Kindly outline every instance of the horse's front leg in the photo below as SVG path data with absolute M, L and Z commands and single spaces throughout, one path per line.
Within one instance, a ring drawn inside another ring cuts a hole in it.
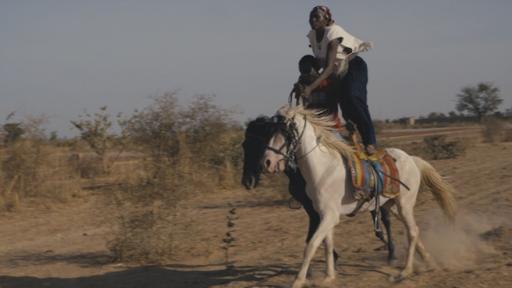
M 296 200 L 302 205 L 308 216 L 309 221 L 308 230 L 306 238 L 306 244 L 308 243 L 318 228 L 320 221 L 320 216 L 313 206 L 312 200 L 307 196 L 305 189 L 306 184 L 305 180 L 299 170 L 295 171 L 297 172 L 286 171 L 286 175 L 288 176 L 289 180 L 289 192 L 295 200 Z M 339 256 L 334 248 L 332 250 L 335 264 Z
M 391 224 L 389 216 L 390 213 L 389 210 L 384 207 L 380 207 L 381 211 L 381 218 L 386 230 L 387 238 L 388 258 L 388 264 L 392 265 L 396 260 L 395 250 L 391 229 Z
M 331 229 L 327 234 L 324 241 L 325 248 L 326 270 L 326 277 L 324 280 L 324 284 L 331 284 L 335 279 L 336 274 L 335 269 L 335 258 L 333 253 L 334 249 L 333 230 L 335 229 Z
M 312 259 L 317 249 L 321 243 L 332 230 L 339 221 L 339 216 L 333 211 L 328 211 L 321 220 L 320 224 L 317 230 L 311 239 L 306 246 L 304 254 L 304 259 L 300 270 L 292 287 L 297 288 L 303 287 L 306 282 L 306 276 Z M 332 268 L 335 266 L 332 264 Z M 330 258 L 333 260 L 335 258 Z M 330 241 L 326 241 L 326 243 Z

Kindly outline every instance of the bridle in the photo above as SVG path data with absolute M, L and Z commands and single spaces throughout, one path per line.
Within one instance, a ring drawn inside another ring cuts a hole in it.
M 285 129 L 279 129 L 283 135 L 285 139 L 284 143 L 277 149 L 266 144 L 265 150 L 269 150 L 284 157 L 278 161 L 285 161 L 286 165 L 286 169 L 289 169 L 295 171 L 297 168 L 297 161 L 305 157 L 315 149 L 318 145 L 318 144 L 310 151 L 299 157 L 298 158 L 296 154 L 298 146 L 304 134 L 307 124 L 307 122 L 304 115 L 304 124 L 301 132 L 298 131 L 297 126 L 295 122 L 295 115 L 292 119 L 287 119 L 282 116 L 273 116 L 271 119 L 277 124 L 285 124 Z M 286 153 L 282 151 L 286 146 Z

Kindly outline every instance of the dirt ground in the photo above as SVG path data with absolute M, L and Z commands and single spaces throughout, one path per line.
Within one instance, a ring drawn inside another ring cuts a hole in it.
M 176 253 L 174 262 L 164 266 L 140 266 L 113 262 L 107 247 L 114 221 L 112 209 L 99 191 L 75 198 L 68 203 L 49 208 L 37 203 L 26 203 L 15 213 L 0 214 L 0 288 L 23 287 L 174 287 L 290 287 L 301 262 L 308 219 L 303 211 L 290 209 L 286 200 L 279 200 L 278 193 L 267 186 L 250 192 L 240 189 L 216 191 L 189 200 L 180 207 L 176 232 Z M 404 261 L 406 238 L 402 224 L 393 218 L 392 223 L 398 258 L 397 264 L 391 266 L 386 263 L 386 251 L 379 249 L 382 244 L 373 234 L 369 212 L 360 212 L 356 218 L 342 218 L 336 230 L 335 247 L 341 256 L 336 265 L 338 277 L 334 287 L 512 287 L 512 215 L 512 144 L 478 144 L 468 150 L 465 156 L 452 160 L 430 161 L 457 189 L 456 198 L 461 211 L 455 227 L 449 226 L 444 220 L 436 203 L 429 192 L 421 192 L 415 213 L 427 248 L 432 254 L 441 268 L 434 271 L 426 271 L 422 262 L 417 259 L 415 275 L 399 283 L 390 283 L 389 276 L 397 274 Z M 227 229 L 226 218 L 229 214 L 234 216 L 234 246 L 228 250 L 230 263 L 227 268 L 225 251 L 221 247 Z M 319 249 L 312 266 L 310 287 L 317 287 L 324 274 L 323 250 Z

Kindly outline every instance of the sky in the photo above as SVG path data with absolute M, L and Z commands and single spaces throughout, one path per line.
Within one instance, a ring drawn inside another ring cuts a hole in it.
M 75 135 L 69 122 L 85 111 L 94 112 L 106 105 L 112 114 L 120 112 L 129 114 L 135 109 L 141 109 L 152 103 L 151 98 L 169 91 L 179 91 L 178 96 L 183 106 L 197 94 L 215 94 L 218 106 L 237 109 L 240 113 L 236 118 L 241 122 L 262 114 L 270 115 L 287 102 L 288 93 L 298 76 L 297 62 L 300 57 L 311 52 L 305 35 L 309 32 L 308 15 L 312 7 L 321 4 L 330 6 L 335 22 L 360 39 L 374 42 L 374 49 L 360 55 L 366 60 L 369 69 L 368 104 L 374 120 L 424 115 L 433 112 L 454 111 L 456 96 L 462 87 L 490 81 L 500 88 L 504 101 L 501 110 L 512 107 L 512 11 L 512 0 L 452 0 L 322 1 L 233 1 L 217 0 L 213 1 L 49 0 L 0 0 L 0 124 L 13 111 L 17 119 L 44 114 L 49 117 L 48 131 L 57 130 L 59 135 Z

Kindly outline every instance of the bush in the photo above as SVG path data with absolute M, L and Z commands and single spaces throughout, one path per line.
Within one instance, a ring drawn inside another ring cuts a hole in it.
M 464 154 L 466 150 L 466 146 L 460 141 L 446 141 L 446 136 L 436 135 L 434 136 L 429 136 L 424 138 L 424 150 L 428 158 L 433 160 L 444 159 L 452 159 Z
M 482 132 L 483 136 L 485 142 L 490 143 L 494 143 L 504 141 L 506 137 L 505 132 L 505 123 L 501 120 L 494 117 L 487 117 L 482 120 L 483 128 Z
M 213 96 L 199 96 L 185 108 L 179 107 L 175 91 L 155 98 L 151 105 L 120 122 L 123 132 L 123 137 L 136 145 L 144 156 L 144 167 L 147 174 L 136 183 L 124 186 L 119 193 L 114 194 L 114 201 L 120 211 L 118 231 L 108 246 L 118 260 L 152 263 L 165 261 L 172 258 L 172 223 L 179 203 L 185 199 L 204 191 L 211 191 L 212 187 L 227 187 L 238 184 L 238 173 L 241 162 L 241 152 L 240 145 L 243 131 L 232 119 L 233 111 L 220 108 L 213 103 Z
M 39 141 L 22 139 L 13 143 L 3 150 L 5 155 L 0 166 L 0 182 L 3 199 L 0 209 L 14 210 L 18 207 L 20 199 L 31 197 L 35 197 L 51 199 L 52 202 L 56 200 L 62 202 L 68 200 L 70 196 L 74 195 L 80 191 L 80 183 L 78 178 L 64 159 L 61 159 L 61 153 Z
M 168 213 L 163 213 L 158 210 L 142 210 L 140 211 L 124 212 L 119 216 L 119 226 L 115 238 L 108 242 L 107 246 L 112 253 L 115 261 L 120 261 L 144 263 L 159 264 L 164 263 L 172 258 L 173 252 L 172 218 L 169 217 Z
M 72 125 L 79 130 L 81 139 L 86 142 L 99 158 L 99 163 L 102 165 L 98 172 L 102 174 L 108 174 L 109 166 L 106 160 L 107 151 L 110 147 L 110 139 L 109 130 L 112 126 L 111 117 L 107 110 L 107 106 L 102 106 L 100 110 L 92 115 L 86 112 L 84 115 L 79 115 L 79 120 L 71 121 Z

